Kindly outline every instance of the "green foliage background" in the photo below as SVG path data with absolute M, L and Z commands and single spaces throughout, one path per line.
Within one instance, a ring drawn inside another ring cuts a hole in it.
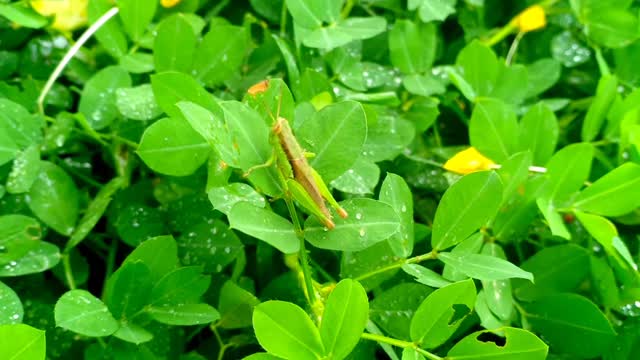
M 61 35 L 25 2 L 0 3 L 0 359 L 373 359 L 634 359 L 640 351 L 640 277 L 637 269 L 640 214 L 640 75 L 639 4 L 631 0 L 509 1 L 483 0 L 183 0 L 171 8 L 150 0 L 89 0 L 87 12 L 92 24 L 115 6 L 119 10 L 73 57 L 52 86 L 44 84 L 84 30 Z M 292 181 L 273 130 L 276 115 L 286 119 L 315 169 L 349 217 L 334 216 L 335 229 L 327 229 L 310 197 Z M 501 166 L 461 176 L 442 169 L 443 162 L 471 145 Z M 518 33 L 516 16 L 531 4 L 543 7 L 547 26 L 534 32 Z M 264 91 L 246 93 L 252 85 L 271 78 Z

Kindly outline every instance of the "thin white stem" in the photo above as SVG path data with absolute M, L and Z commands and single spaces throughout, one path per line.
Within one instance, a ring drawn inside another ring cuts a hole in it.
M 529 166 L 528 170 L 531 172 L 536 173 L 546 173 L 547 171 L 548 170 L 544 167 L 536 166 Z M 493 164 L 489 166 L 490 168 L 491 169 L 496 170 L 501 168 L 501 165 L 497 164 Z
M 511 45 L 506 58 L 505 62 L 507 66 L 510 66 L 517 50 L 519 43 L 522 38 L 524 34 L 524 32 L 518 32 Z
M 37 102 L 40 113 L 44 115 L 44 99 L 64 69 L 79 50 L 91 37 L 96 32 L 109 20 L 116 15 L 120 10 L 116 7 L 112 8 L 104 14 L 82 34 L 78 40 L 68 51 L 52 73 L 48 79 L 39 96 Z

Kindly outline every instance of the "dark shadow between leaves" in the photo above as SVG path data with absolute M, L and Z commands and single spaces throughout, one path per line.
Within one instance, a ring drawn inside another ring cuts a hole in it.
M 452 308 L 453 308 L 454 312 L 451 317 L 448 323 L 449 327 L 461 321 L 465 318 L 471 313 L 471 309 L 467 306 L 464 304 L 453 304 Z

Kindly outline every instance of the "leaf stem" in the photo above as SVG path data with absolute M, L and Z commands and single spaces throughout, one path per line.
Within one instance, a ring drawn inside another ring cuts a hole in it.
M 65 278 L 69 287 L 70 291 L 76 289 L 76 286 L 74 277 L 72 271 L 70 260 L 70 254 L 66 253 L 62 255 L 62 261 L 64 270 Z
M 286 195 L 284 198 L 286 204 L 292 220 L 296 234 L 300 242 L 299 258 L 301 265 L 307 298 L 313 310 L 314 309 L 314 305 L 317 301 L 309 264 L 309 260 L 307 254 L 305 246 L 304 234 L 300 223 L 296 209 L 290 196 Z
M 286 1 L 283 1 L 282 4 L 280 19 L 280 35 L 281 37 L 285 37 L 286 33 L 287 19 L 287 12 Z
M 358 276 L 354 280 L 360 281 L 387 271 L 396 269 L 402 267 L 403 265 L 417 263 L 428 260 L 436 259 L 437 255 L 437 251 L 431 251 L 431 252 L 403 260 L 386 266 Z
M 42 90 L 37 100 L 37 103 L 40 114 L 44 114 L 44 101 L 46 96 L 51 89 L 57 79 L 71 60 L 84 44 L 90 39 L 93 34 L 99 30 L 102 26 L 119 12 L 118 7 L 113 7 L 105 13 L 82 34 L 78 40 L 67 52 L 63 58 L 51 74 Z
M 442 360 L 443 358 L 427 351 L 421 348 L 415 343 L 397 339 L 375 334 L 367 333 L 363 333 L 361 336 L 362 339 L 374 341 L 384 343 L 403 348 L 409 348 L 413 349 L 427 358 L 431 360 Z

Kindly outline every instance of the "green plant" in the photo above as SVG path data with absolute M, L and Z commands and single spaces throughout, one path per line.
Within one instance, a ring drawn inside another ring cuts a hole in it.
M 630 0 L 513 2 L 489 0 L 181 0 L 90 0 L 62 10 L 44 1 L 0 3 L 0 214 L 0 359 L 76 358 L 97 359 L 431 359 L 633 359 L 640 347 L 640 277 L 637 269 L 640 214 L 640 91 L 634 64 L 640 61 L 638 5 Z M 84 30 L 83 6 L 91 26 Z

